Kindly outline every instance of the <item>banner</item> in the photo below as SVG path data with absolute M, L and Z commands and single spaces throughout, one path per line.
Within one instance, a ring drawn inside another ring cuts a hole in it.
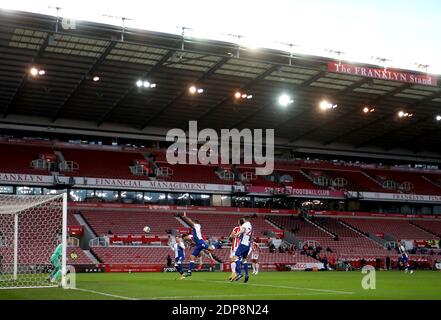
M 343 191 L 324 189 L 301 189 L 289 187 L 290 186 L 284 187 L 279 187 L 253 186 L 248 186 L 246 190 L 248 193 L 253 194 L 278 195 L 285 195 L 299 197 L 305 197 L 328 198 L 345 198 L 345 194 Z
M 158 264 L 99 264 L 98 267 L 106 272 L 158 272 L 162 272 L 163 266 L 164 265 Z
M 333 216 L 353 218 L 374 218 L 397 219 L 401 220 L 406 219 L 419 220 L 417 219 L 437 220 L 441 220 L 441 215 L 409 215 L 405 214 L 383 213 L 359 212 L 349 212 L 327 211 L 318 211 L 310 210 L 308 215 L 319 216 Z
M 288 187 L 286 187 L 288 196 L 289 195 L 299 197 L 307 197 L 328 198 L 345 198 L 345 192 L 336 190 L 322 189 L 300 189 Z
M 122 245 L 125 244 L 131 244 L 135 245 L 146 244 L 151 244 L 155 243 L 160 244 L 167 244 L 168 240 L 166 237 L 153 236 L 139 235 L 113 235 L 109 236 L 109 242 L 111 245 L 118 244 Z
M 282 271 L 303 271 L 308 269 L 310 270 L 315 269 L 319 270 L 324 268 L 324 264 L 320 262 L 314 263 L 303 263 L 297 262 L 299 263 L 287 264 L 277 264 L 277 270 Z
M 148 180 L 115 179 L 84 177 L 74 177 L 74 187 L 91 187 L 107 189 L 143 190 L 179 192 L 208 193 L 220 193 L 222 194 L 231 193 L 233 185 L 196 183 Z M 49 187 L 54 184 L 54 176 L 25 174 L 5 173 L 0 173 L 0 184 L 7 184 L 40 185 Z M 71 183 L 71 177 L 64 176 L 60 176 L 56 178 L 58 183 L 69 184 Z
M 421 85 L 433 86 L 437 86 L 437 78 L 431 75 L 413 72 L 395 70 L 393 69 L 377 68 L 365 67 L 347 64 L 336 62 L 328 62 L 328 71 L 330 72 L 347 74 L 357 76 L 372 78 L 391 81 L 395 81 L 407 83 L 411 83 Z
M 82 236 L 84 232 L 83 226 L 67 226 L 68 234 L 71 236 Z
M 364 192 L 357 192 L 349 191 L 348 194 L 352 196 L 356 196 L 364 200 L 381 201 L 407 202 L 411 202 L 422 203 L 422 202 L 429 203 L 436 203 L 441 204 L 441 195 L 425 195 L 413 194 L 391 193 Z

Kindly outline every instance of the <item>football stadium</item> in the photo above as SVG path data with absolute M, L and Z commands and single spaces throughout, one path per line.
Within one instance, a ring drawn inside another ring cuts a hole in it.
M 252 48 L 241 41 L 242 35 L 228 34 L 222 39 L 207 39 L 194 36 L 192 27 L 180 26 L 176 32 L 154 31 L 130 26 L 130 17 L 107 17 L 107 22 L 74 19 L 63 15 L 63 9 L 55 6 L 45 13 L 22 10 L 0 9 L 0 300 L 416 300 L 440 300 L 441 292 L 441 76 L 427 64 L 396 65 L 387 58 L 372 57 L 371 61 L 346 59 L 344 51 L 325 49 L 322 54 L 297 53 L 297 44 L 279 43 L 279 47 Z

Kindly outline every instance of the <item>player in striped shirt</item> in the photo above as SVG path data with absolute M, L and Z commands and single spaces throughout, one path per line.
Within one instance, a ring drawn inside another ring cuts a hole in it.
M 235 273 L 236 265 L 235 258 L 235 253 L 238 247 L 240 242 L 240 238 L 236 237 L 239 232 L 240 232 L 240 228 L 241 220 L 239 220 L 239 225 L 233 228 L 233 229 L 229 237 L 229 238 L 231 242 L 230 261 L 231 270 L 231 274 L 228 281 L 232 281 L 233 278 Z
M 257 275 L 259 272 L 259 264 L 258 259 L 259 261 L 260 248 L 259 244 L 257 242 L 253 241 L 250 249 L 249 256 L 251 256 L 251 260 L 253 272 L 252 273 L 253 275 Z

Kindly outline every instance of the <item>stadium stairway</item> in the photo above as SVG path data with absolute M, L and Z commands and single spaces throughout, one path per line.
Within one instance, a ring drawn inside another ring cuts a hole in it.
M 333 238 L 337 237 L 338 235 L 331 231 L 329 229 L 315 221 L 311 220 L 310 218 L 304 217 L 305 221 L 311 224 L 321 230 L 328 234 Z
M 277 223 L 270 218 L 272 217 L 266 216 L 265 215 L 265 220 L 271 225 L 279 229 L 284 230 L 284 236 L 283 240 L 287 241 L 288 243 L 293 244 L 298 248 L 300 248 L 302 244 L 302 242 L 294 233 L 280 225 L 281 224 Z
M 313 180 L 311 176 L 310 176 L 302 169 L 300 169 L 299 172 L 314 185 L 316 185 Z
M 89 225 L 79 211 L 78 213 L 74 213 L 74 217 L 76 218 L 79 223 L 84 229 L 84 233 L 80 241 L 80 246 L 84 249 L 88 250 L 89 248 L 89 241 L 92 239 L 96 238 L 97 236 L 93 230 Z
M 360 171 L 363 175 L 369 179 L 377 184 L 380 188 L 380 190 L 384 190 L 383 186 L 382 185 L 379 181 L 372 177 L 370 175 L 363 171 Z
M 83 250 L 83 251 L 88 258 L 94 263 L 92 264 L 98 264 L 102 262 L 89 250 Z
M 386 242 L 389 240 L 383 239 L 372 234 L 366 233 L 357 228 L 342 220 L 339 220 L 339 223 L 343 225 L 349 229 L 363 237 L 364 237 L 382 246 L 385 246 Z
M 368 237 L 368 234 L 363 232 L 357 228 L 354 227 L 342 220 L 339 220 L 339 223 L 346 227 L 362 236 L 367 237 Z
M 439 188 L 441 194 L 441 185 L 430 179 L 425 176 L 421 176 L 422 178 L 423 179 L 436 187 Z

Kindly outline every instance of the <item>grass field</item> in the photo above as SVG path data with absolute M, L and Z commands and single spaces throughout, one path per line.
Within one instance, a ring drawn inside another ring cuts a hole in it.
M 9 299 L 83 299 L 87 300 L 106 299 L 134 299 L 159 300 L 163 299 L 182 300 L 212 299 L 217 300 L 240 299 L 275 300 L 290 299 L 418 299 L 424 300 L 441 299 L 441 271 L 418 271 L 412 275 L 393 271 L 380 271 L 376 273 L 376 290 L 364 290 L 361 285 L 361 280 L 364 275 L 360 272 L 352 272 L 263 272 L 256 276 L 251 276 L 250 282 L 246 284 L 241 282 L 231 283 L 226 280 L 228 273 L 194 273 L 192 277 L 184 280 L 177 280 L 177 273 L 131 273 L 77 274 L 77 290 L 67 290 L 59 288 L 37 289 L 16 289 L 0 290 L 0 300 Z

